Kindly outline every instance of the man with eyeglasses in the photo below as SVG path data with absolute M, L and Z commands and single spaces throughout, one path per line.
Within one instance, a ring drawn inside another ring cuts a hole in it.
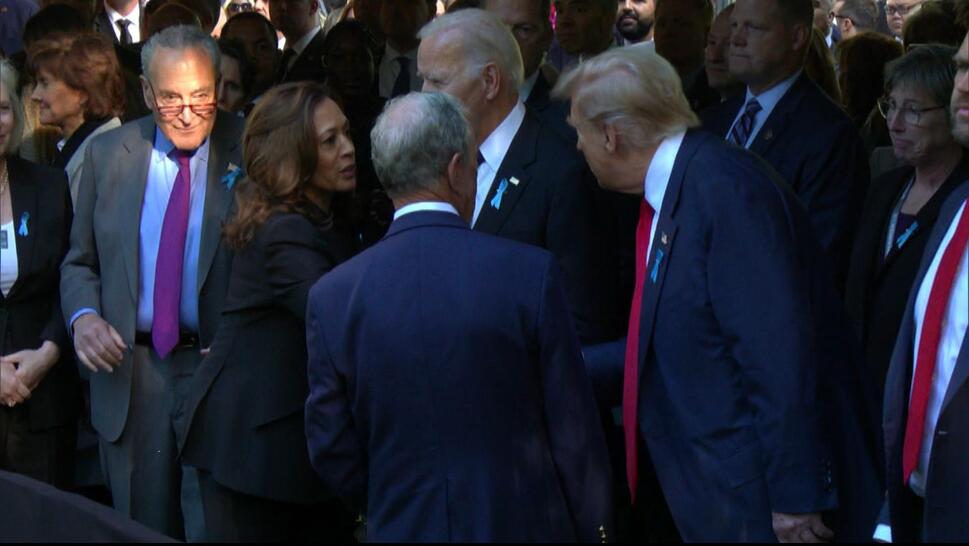
M 842 39 L 849 39 L 863 32 L 873 31 L 875 28 L 879 10 L 873 0 L 838 0 L 830 13 L 830 18 L 833 24 L 839 29 Z
M 127 124 L 94 140 L 87 151 L 71 236 L 71 246 L 62 268 L 61 303 L 81 363 L 91 372 L 91 420 L 98 434 L 101 460 L 115 507 L 136 521 L 177 539 L 205 540 L 205 530 L 197 470 L 179 465 L 175 440 L 184 399 L 195 370 L 218 325 L 228 282 L 229 252 L 221 245 L 221 227 L 232 205 L 232 189 L 242 163 L 240 139 L 243 127 L 240 118 L 216 111 L 219 50 L 213 39 L 195 27 L 175 26 L 154 35 L 142 49 L 144 98 L 154 115 Z
M 902 38 L 902 33 L 905 21 L 912 15 L 918 11 L 926 0 L 887 0 L 885 4 L 885 11 L 887 23 L 891 33 L 899 42 Z

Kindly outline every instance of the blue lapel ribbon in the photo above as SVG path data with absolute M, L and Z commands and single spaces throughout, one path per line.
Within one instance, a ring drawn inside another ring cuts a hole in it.
M 906 230 L 906 231 L 899 236 L 896 241 L 896 248 L 901 249 L 902 247 L 916 230 L 918 226 L 918 222 L 916 221 L 911 224 Z
M 656 256 L 653 267 L 650 273 L 650 278 L 652 283 L 656 284 L 659 268 L 661 263 L 664 257 L 663 249 L 657 249 Z
M 30 216 L 29 212 L 24 212 L 21 217 L 19 226 L 18 233 L 21 237 L 27 237 L 29 233 L 28 223 Z
M 492 207 L 496 209 L 500 209 L 501 204 L 504 193 L 507 191 L 509 185 L 507 179 L 502 179 L 499 184 L 496 194 L 490 203 Z

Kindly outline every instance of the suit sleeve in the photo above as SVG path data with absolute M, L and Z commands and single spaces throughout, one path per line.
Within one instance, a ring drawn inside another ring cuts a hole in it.
M 549 259 L 538 316 L 539 351 L 547 430 L 552 457 L 575 525 L 576 538 L 584 542 L 600 542 L 600 526 L 608 537 L 612 537 L 611 475 L 605 441 L 591 386 L 583 364 L 578 342 L 573 327 L 557 267 L 553 261 Z
M 319 231 L 307 219 L 294 215 L 288 215 L 271 221 L 266 227 L 265 243 L 266 269 L 277 302 L 299 319 L 305 319 L 308 294 L 314 283 L 334 266 L 333 262 L 326 256 Z
M 305 405 L 305 430 L 311 462 L 326 490 L 345 501 L 356 511 L 364 512 L 367 505 L 367 487 L 368 479 L 367 462 L 359 442 L 348 395 L 346 377 L 339 372 L 327 346 L 321 322 L 322 301 L 318 289 L 310 292 L 306 322 L 307 335 L 309 387 L 310 392 Z
M 51 209 L 55 210 L 60 206 L 62 231 L 59 235 L 59 245 L 56 250 L 58 259 L 57 263 L 61 263 L 69 248 L 69 240 L 73 216 L 73 210 L 66 178 L 59 177 L 50 181 L 48 190 L 55 200 L 61 202 L 56 204 L 51 203 Z M 64 356 L 73 351 L 61 309 L 61 300 L 59 290 L 53 294 L 53 302 L 51 317 L 41 335 L 42 339 L 48 340 L 56 344 Z
M 798 239 L 793 223 L 793 196 L 784 202 L 782 191 L 763 179 L 765 174 L 749 169 L 710 195 L 706 205 L 710 219 L 707 279 L 712 307 L 738 369 L 739 381 L 753 413 L 753 425 L 759 440 L 772 511 L 788 513 L 807 513 L 835 508 L 836 498 L 825 478 L 830 459 L 827 442 L 822 438 L 818 386 L 819 355 L 806 275 L 811 265 L 801 262 L 799 250 L 805 242 Z
M 70 233 L 70 245 L 61 268 L 61 282 L 60 287 L 61 303 L 68 333 L 71 327 L 68 322 L 77 311 L 87 308 L 100 313 L 100 293 L 101 289 L 100 264 L 94 231 L 94 212 L 97 196 L 95 179 L 97 168 L 95 158 L 109 156 L 111 154 L 99 155 L 95 153 L 97 143 L 93 142 L 86 149 L 84 161 L 84 168 L 78 191 L 78 200 Z

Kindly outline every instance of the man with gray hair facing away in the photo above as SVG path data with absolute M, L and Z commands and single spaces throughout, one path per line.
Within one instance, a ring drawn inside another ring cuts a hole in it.
M 91 421 L 100 438 L 100 457 L 115 507 L 137 521 L 172 537 L 198 540 L 205 536 L 196 473 L 177 462 L 175 431 L 186 393 L 204 348 L 210 345 L 219 323 L 228 281 L 230 256 L 221 243 L 221 227 L 233 199 L 232 184 L 241 163 L 241 119 L 216 110 L 220 56 L 216 42 L 197 28 L 177 25 L 154 35 L 142 49 L 144 99 L 154 114 L 98 136 L 87 149 L 70 240 L 72 244 L 61 268 L 61 305 L 80 361 L 91 373 Z
M 445 92 L 463 103 L 478 149 L 475 196 L 470 223 L 475 231 L 496 235 L 551 250 L 563 270 L 565 287 L 572 315 L 583 345 L 621 338 L 622 313 L 616 288 L 619 281 L 618 262 L 605 228 L 608 221 L 600 211 L 601 196 L 592 176 L 575 147 L 551 125 L 542 122 L 520 101 L 519 92 L 523 77 L 523 64 L 519 49 L 510 31 L 495 14 L 478 9 L 465 9 L 435 19 L 421 30 L 417 67 L 424 82 L 424 90 Z
M 312 463 L 327 488 L 366 515 L 368 542 L 599 542 L 614 536 L 611 526 L 611 482 L 606 450 L 592 393 L 565 300 L 561 276 L 550 252 L 473 231 L 467 227 L 474 210 L 476 151 L 472 134 L 455 99 L 441 93 L 412 93 L 390 102 L 372 132 L 374 167 L 396 208 L 395 218 L 383 240 L 324 276 L 311 290 L 307 308 L 309 395 L 306 404 L 306 433 Z
M 827 275 L 810 224 L 797 199 L 769 167 L 749 153 L 697 128 L 700 122 L 689 107 L 672 65 L 640 45 L 611 51 L 586 62 L 560 79 L 553 94 L 571 100 L 571 121 L 578 132 L 578 143 L 603 188 L 641 197 L 637 231 L 636 283 L 625 350 L 622 410 L 628 483 L 637 518 L 648 533 L 662 524 L 664 499 L 680 538 L 687 542 L 813 542 L 831 539 L 830 524 L 848 540 L 860 540 L 870 529 L 879 508 L 877 482 L 867 483 L 867 514 L 859 496 L 843 484 L 847 473 L 874 477 L 873 451 L 865 451 L 855 404 L 845 404 L 861 391 L 861 375 L 850 355 L 846 324 L 839 299 Z M 848 516 L 821 513 L 837 508 L 839 499 Z M 843 448 L 844 438 L 853 438 L 855 443 Z M 661 495 L 651 490 L 657 478 Z

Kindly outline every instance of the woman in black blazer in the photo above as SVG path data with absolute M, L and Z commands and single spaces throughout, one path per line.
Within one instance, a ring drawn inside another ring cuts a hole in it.
M 22 129 L 23 111 L 16 93 L 16 74 L 7 61 L 0 61 L 0 224 L 0 469 L 16 472 L 65 488 L 71 486 L 79 400 L 78 375 L 59 304 L 59 266 L 68 248 L 72 209 L 65 173 L 22 160 L 14 154 Z
M 310 464 L 304 430 L 304 404 L 308 394 L 305 310 L 310 288 L 320 277 L 354 253 L 358 239 L 348 225 L 344 198 L 354 190 L 356 179 L 354 151 L 346 118 L 322 86 L 308 82 L 281 85 L 265 94 L 248 118 L 244 139 L 245 178 L 237 190 L 237 213 L 224 229 L 228 244 L 236 250 L 222 322 L 211 348 L 196 373 L 185 406 L 185 430 L 178 432 L 183 461 L 198 470 L 208 541 L 254 541 L 351 540 L 352 520 L 339 506 L 326 503 L 321 484 Z M 233 184 L 236 174 L 229 174 L 224 183 Z
M 857 233 L 847 286 L 846 305 L 862 343 L 871 380 L 878 388 L 879 404 L 898 331 L 927 240 L 944 201 L 955 188 L 969 177 L 969 156 L 950 135 L 949 102 L 955 74 L 954 48 L 942 46 L 925 46 L 914 49 L 903 57 L 889 64 L 886 69 L 886 97 L 880 101 L 879 107 L 887 121 L 896 155 L 908 165 L 883 174 L 872 183 Z

